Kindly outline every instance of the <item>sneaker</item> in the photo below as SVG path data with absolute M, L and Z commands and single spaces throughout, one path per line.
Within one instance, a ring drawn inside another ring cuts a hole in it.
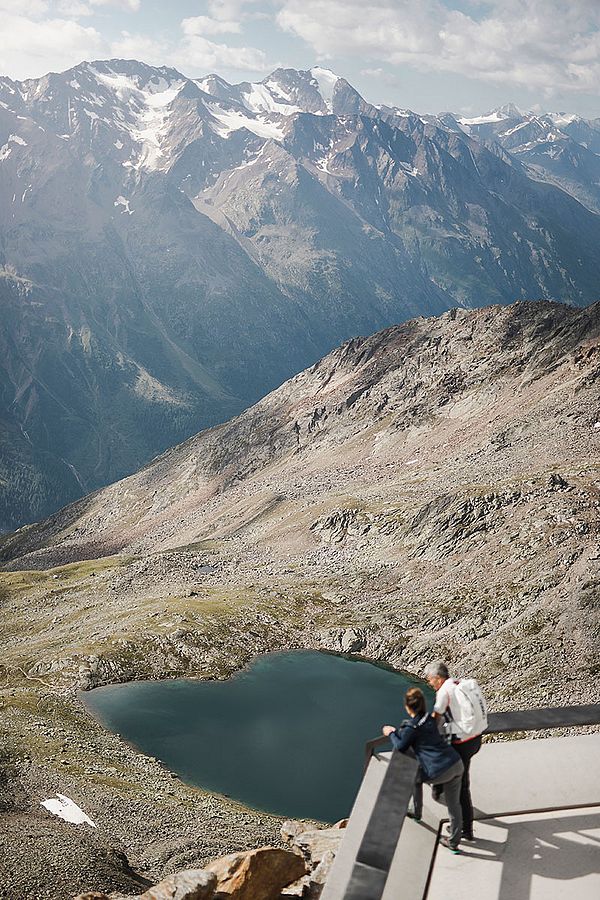
M 445 836 L 443 836 L 439 839 L 439 843 L 450 850 L 454 854 L 459 854 L 460 850 L 458 846 L 451 845 L 449 838 Z
M 463 831 L 461 835 L 461 839 L 467 841 L 471 842 L 475 841 L 473 832 L 467 832 Z M 450 833 L 450 826 L 446 824 L 445 829 L 445 834 L 448 836 Z
M 415 812 L 411 811 L 407 811 L 406 816 L 411 819 L 417 822 L 417 823 L 421 822 L 421 815 L 417 815 Z

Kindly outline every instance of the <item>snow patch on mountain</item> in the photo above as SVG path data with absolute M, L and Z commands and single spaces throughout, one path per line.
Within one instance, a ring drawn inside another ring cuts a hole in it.
M 581 117 L 575 114 L 557 113 L 548 113 L 547 115 L 550 120 L 559 128 L 569 125 L 581 120 Z
M 470 118 L 459 118 L 457 121 L 462 125 L 470 126 L 475 125 L 495 123 L 503 121 L 511 117 L 498 110 L 492 112 L 482 116 Z
M 114 206 L 116 207 L 120 206 L 123 207 L 122 212 L 127 214 L 132 215 L 134 211 L 130 207 L 130 201 L 126 198 L 121 195 L 120 194 L 114 202 Z
M 19 136 L 14 134 L 10 134 L 5 144 L 0 147 L 0 161 L 6 160 L 11 154 L 13 148 L 11 145 L 18 144 L 16 145 L 27 146 L 27 142 Z
M 227 137 L 235 131 L 245 128 L 260 137 L 281 141 L 284 136 L 284 128 L 282 123 L 270 122 L 259 116 L 253 118 L 245 115 L 239 111 L 230 109 L 226 110 L 215 104 L 210 104 L 210 110 L 214 119 L 219 123 L 216 130 L 223 137 Z
M 250 111 L 257 113 L 262 112 L 289 115 L 299 112 L 301 112 L 301 108 L 286 98 L 280 86 L 277 86 L 280 90 L 276 90 L 276 82 L 268 83 L 254 83 L 249 85 L 249 90 L 241 92 L 244 104 Z M 275 92 L 280 98 L 279 102 L 273 95 Z
M 184 86 L 185 80 L 170 81 L 161 76 L 146 81 L 143 87 L 139 86 L 134 78 L 119 72 L 101 72 L 90 65 L 89 70 L 99 82 L 112 90 L 119 101 L 127 106 L 134 124 L 128 128 L 133 140 L 141 146 L 136 160 L 123 163 L 126 167 L 137 169 L 155 169 L 160 167 L 163 152 L 161 142 L 169 115 L 169 106 Z M 95 114 L 85 109 L 90 118 L 98 118 Z
M 39 803 L 50 812 L 68 822 L 75 824 L 87 824 L 94 828 L 96 827 L 95 823 L 91 820 L 75 802 L 65 795 L 57 793 L 55 798 L 51 798 Z
M 310 73 L 317 83 L 319 92 L 329 112 L 333 113 L 333 96 L 336 85 L 339 80 L 338 76 L 330 70 L 317 66 L 310 69 Z

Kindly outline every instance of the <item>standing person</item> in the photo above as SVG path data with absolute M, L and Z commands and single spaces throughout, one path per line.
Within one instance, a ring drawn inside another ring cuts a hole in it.
M 391 725 L 385 725 L 382 729 L 383 734 L 390 739 L 395 749 L 405 753 L 412 749 L 419 763 L 419 768 L 413 794 L 414 806 L 414 818 L 419 821 L 422 814 L 422 783 L 443 784 L 445 798 L 448 809 L 450 828 L 449 836 L 439 839 L 442 844 L 457 854 L 461 837 L 462 821 L 460 794 L 463 770 L 463 764 L 457 752 L 445 742 L 433 717 L 427 711 L 425 698 L 420 688 L 411 688 L 405 694 L 405 708 L 411 719 L 402 723 L 398 729 Z
M 433 716 L 438 719 L 446 718 L 452 735 L 452 746 L 461 757 L 464 767 L 460 797 L 462 812 L 462 836 L 465 840 L 474 841 L 473 828 L 473 808 L 470 789 L 470 765 L 472 757 L 480 750 L 482 739 L 482 732 L 487 726 L 487 712 L 484 699 L 474 679 L 466 679 L 460 689 L 461 681 L 450 678 L 448 667 L 440 661 L 429 664 L 424 671 L 429 684 L 436 692 Z M 471 707 L 466 715 L 465 707 Z

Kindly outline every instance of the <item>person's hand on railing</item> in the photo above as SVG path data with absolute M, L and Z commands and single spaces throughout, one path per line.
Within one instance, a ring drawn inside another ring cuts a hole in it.
M 392 733 L 396 731 L 396 730 L 395 726 L 389 725 L 384 725 L 382 728 L 382 734 L 386 737 L 387 737 Z

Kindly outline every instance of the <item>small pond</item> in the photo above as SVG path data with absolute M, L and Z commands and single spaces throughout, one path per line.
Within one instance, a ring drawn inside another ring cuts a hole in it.
M 403 675 L 365 662 L 313 651 L 275 652 L 256 657 L 249 666 L 226 681 L 148 681 L 98 688 L 80 696 L 89 710 L 107 727 L 149 755 L 157 757 L 190 784 L 235 798 L 250 807 L 292 817 L 303 817 L 332 822 L 348 815 L 362 776 L 364 742 L 380 733 L 381 724 L 398 722 L 404 717 L 403 694 L 415 682 Z

